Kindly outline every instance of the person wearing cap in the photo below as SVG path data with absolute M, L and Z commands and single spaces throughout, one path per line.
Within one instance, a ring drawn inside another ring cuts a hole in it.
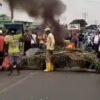
M 8 44 L 8 54 L 10 61 L 10 71 L 9 75 L 11 75 L 14 69 L 15 67 L 19 76 L 20 73 L 20 65 L 21 61 L 20 63 L 21 59 L 20 57 L 21 53 L 20 40 L 22 36 L 22 34 L 15 34 L 17 33 L 13 30 L 9 32 L 10 33 L 6 35 L 5 39 L 5 43 Z
M 52 58 L 53 52 L 55 48 L 55 40 L 54 36 L 51 32 L 51 29 L 50 28 L 46 28 L 45 31 L 46 35 L 47 34 L 46 47 L 46 51 L 47 49 L 46 54 L 46 69 L 43 71 L 48 72 L 54 71 L 54 66 L 52 62 Z

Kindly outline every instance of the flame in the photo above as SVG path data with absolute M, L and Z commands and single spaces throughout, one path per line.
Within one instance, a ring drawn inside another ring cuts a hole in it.
M 75 44 L 74 43 L 70 43 L 67 47 L 67 49 L 75 49 Z

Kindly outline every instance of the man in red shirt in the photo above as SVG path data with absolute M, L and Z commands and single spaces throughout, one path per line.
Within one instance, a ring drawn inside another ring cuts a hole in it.
M 4 39 L 3 32 L 4 31 L 0 30 L 0 65 L 1 65 L 3 60 L 4 54 L 4 46 L 5 42 Z

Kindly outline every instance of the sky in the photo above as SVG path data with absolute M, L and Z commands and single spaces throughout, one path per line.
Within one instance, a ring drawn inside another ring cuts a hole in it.
M 61 23 L 67 23 L 67 24 L 71 22 L 72 20 L 82 18 L 86 19 L 89 24 L 100 24 L 100 15 L 99 11 L 100 7 L 100 0 L 62 0 L 66 6 L 66 10 L 62 16 L 60 17 L 61 21 Z M 33 19 L 28 16 L 26 12 L 22 11 L 15 11 L 14 14 L 14 19 L 20 20 L 33 21 Z M 9 7 L 1 0 L 0 1 L 0 3 L 1 1 L 3 5 L 2 6 L 1 8 L 0 6 L 0 14 L 7 14 L 9 17 L 10 15 Z

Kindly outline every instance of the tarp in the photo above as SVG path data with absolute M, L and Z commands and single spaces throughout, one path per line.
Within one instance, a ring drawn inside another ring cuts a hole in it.
M 40 49 L 36 48 L 32 48 L 27 51 L 26 52 L 26 56 L 29 57 L 36 55 L 37 54 L 42 53 L 44 52 Z

